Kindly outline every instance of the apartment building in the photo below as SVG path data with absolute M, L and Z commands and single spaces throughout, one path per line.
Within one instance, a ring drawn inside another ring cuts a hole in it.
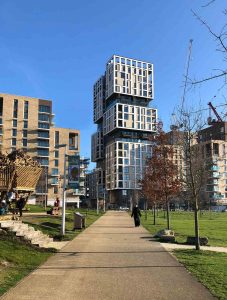
M 97 169 L 100 173 L 98 182 L 104 189 L 108 191 L 108 196 L 110 203 L 115 203 L 119 205 L 126 205 L 130 200 L 138 202 L 138 191 L 140 188 L 139 180 L 143 177 L 146 158 L 150 153 L 150 136 L 156 132 L 157 110 L 149 107 L 149 102 L 154 98 L 153 71 L 153 65 L 148 62 L 133 59 L 116 55 L 114 55 L 107 61 L 105 74 L 100 77 L 94 85 L 93 93 L 94 99 L 94 121 L 97 125 L 97 132 L 92 135 L 92 161 L 96 163 Z
M 221 209 L 227 207 L 227 122 L 216 122 L 211 126 L 199 131 L 198 136 L 198 143 L 201 149 L 201 153 L 207 164 L 209 170 L 206 185 L 203 190 L 203 196 L 206 202 L 212 206 Z
M 30 200 L 37 203 L 44 203 L 48 198 L 49 203 L 53 203 L 57 196 L 61 197 L 62 193 L 63 178 L 64 172 L 64 148 L 58 148 L 57 144 L 65 144 L 67 149 L 67 158 L 78 155 L 79 167 L 79 175 L 81 176 L 80 181 L 82 185 L 82 177 L 85 178 L 83 160 L 79 157 L 80 147 L 80 132 L 74 129 L 60 128 L 55 128 L 53 121 L 54 115 L 52 109 L 52 101 L 31 97 L 6 94 L 0 94 L 0 149 L 3 153 L 10 152 L 17 149 L 21 149 L 34 158 L 43 166 L 43 172 L 37 185 L 36 192 L 32 195 Z M 82 187 L 78 186 L 76 188 L 67 190 L 67 198 L 69 202 L 73 201 L 79 203 L 80 192 Z

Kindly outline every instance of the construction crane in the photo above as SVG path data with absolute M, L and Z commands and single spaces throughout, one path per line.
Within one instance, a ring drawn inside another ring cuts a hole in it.
M 185 79 L 184 83 L 183 94 L 181 100 L 181 102 L 179 106 L 180 110 L 180 114 L 182 114 L 184 109 L 185 98 L 186 94 L 186 90 L 188 82 L 188 77 L 190 64 L 191 60 L 192 48 L 193 39 L 190 39 L 189 41 L 188 52 L 186 64 L 185 69 L 185 76 L 184 74 Z M 175 113 L 174 112 L 172 113 L 170 129 L 172 130 L 176 130 L 183 126 L 181 125 L 183 124 L 178 124 Z
M 211 116 L 209 116 L 207 122 L 208 120 L 208 125 L 214 125 L 212 124 L 223 122 L 222 118 L 220 116 L 216 110 L 216 108 L 211 104 L 213 103 L 209 102 L 208 105 L 210 109 L 210 111 L 212 110 L 215 115 L 217 119 L 217 120 L 211 118 Z

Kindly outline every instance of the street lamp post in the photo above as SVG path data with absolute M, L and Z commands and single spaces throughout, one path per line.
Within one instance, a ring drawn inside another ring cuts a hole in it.
M 66 156 L 67 148 L 67 144 L 60 144 L 55 146 L 57 147 L 55 148 L 60 148 L 64 147 L 65 148 L 64 153 L 64 172 L 63 187 L 62 204 L 62 218 L 61 231 L 61 235 L 65 235 L 65 208 L 66 192 Z

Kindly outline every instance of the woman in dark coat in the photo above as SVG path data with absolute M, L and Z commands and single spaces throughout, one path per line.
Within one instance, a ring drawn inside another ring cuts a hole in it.
M 141 226 L 140 225 L 140 219 L 141 215 L 140 211 L 138 207 L 138 205 L 136 205 L 133 209 L 131 216 L 132 218 L 134 215 L 134 219 L 135 227 Z

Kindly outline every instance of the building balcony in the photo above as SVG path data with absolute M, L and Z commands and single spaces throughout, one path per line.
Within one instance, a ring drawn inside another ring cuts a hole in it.
M 37 139 L 42 139 L 49 140 L 50 138 L 51 137 L 47 137 L 37 136 Z
M 60 174 L 59 173 L 57 174 L 51 173 L 51 177 L 59 177 Z
M 39 157 L 43 158 L 41 157 L 48 158 L 49 158 L 50 155 L 40 155 L 38 154 L 35 156 L 39 158 Z M 48 165 L 49 165 L 49 164 L 48 163 Z
M 50 131 L 50 128 L 45 128 L 38 126 L 38 128 L 39 130 Z
M 39 148 L 44 149 L 49 149 L 51 147 L 49 146 L 43 146 L 37 145 L 36 148 L 37 148 L 41 149 Z

